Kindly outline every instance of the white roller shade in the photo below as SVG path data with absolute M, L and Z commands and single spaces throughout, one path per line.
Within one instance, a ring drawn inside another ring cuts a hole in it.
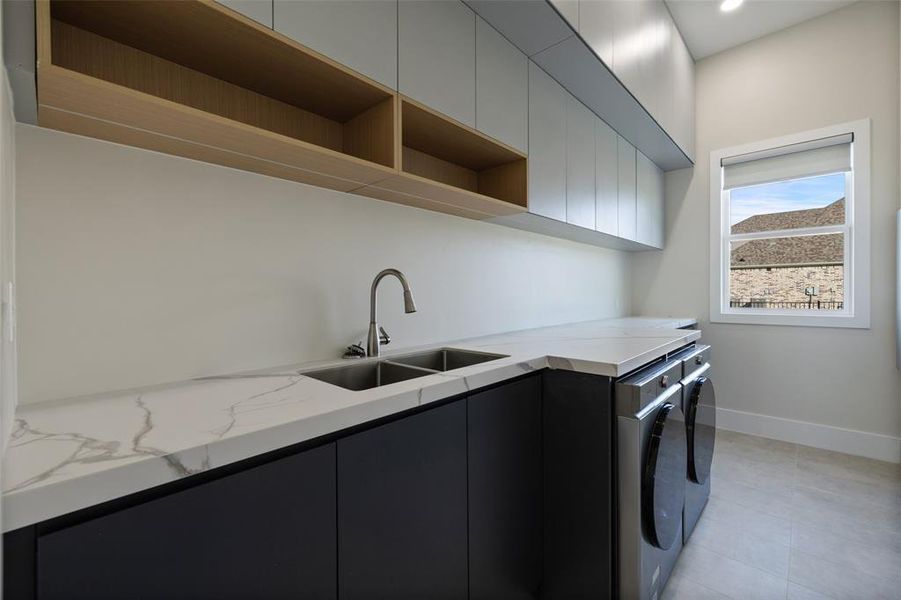
M 851 133 L 758 152 L 730 157 L 722 159 L 724 189 L 757 185 L 799 178 L 851 171 L 851 145 L 853 138 Z

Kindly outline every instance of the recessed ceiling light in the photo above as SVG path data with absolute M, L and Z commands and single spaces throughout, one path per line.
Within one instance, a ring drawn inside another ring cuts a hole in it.
M 744 0 L 723 0 L 720 5 L 720 10 L 724 12 L 728 12 L 732 11 L 736 9 L 743 4 Z

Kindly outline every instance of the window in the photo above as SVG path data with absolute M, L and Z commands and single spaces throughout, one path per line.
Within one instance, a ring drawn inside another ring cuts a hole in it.
M 711 322 L 869 328 L 869 120 L 862 121 L 711 152 Z

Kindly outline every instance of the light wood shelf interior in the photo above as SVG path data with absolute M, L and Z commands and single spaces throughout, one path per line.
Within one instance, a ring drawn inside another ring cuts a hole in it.
M 210 146 L 209 162 L 224 163 L 216 157 L 224 150 L 268 161 L 256 171 L 293 169 L 293 179 L 347 190 L 396 174 L 396 105 L 394 92 L 294 43 L 214 3 L 194 0 L 149 0 L 109 1 L 57 0 L 38 3 L 39 119 L 52 127 L 59 124 L 97 138 L 113 122 L 120 127 L 105 138 L 159 150 L 159 137 L 174 138 L 170 145 L 193 144 L 192 158 L 203 158 L 199 146 Z M 205 125 L 195 134 L 172 123 L 193 114 Z M 129 103 L 131 118 L 124 107 L 110 104 Z M 145 144 L 136 130 L 147 132 Z M 231 160 L 247 164 L 247 156 Z M 328 185 L 329 177 L 336 177 L 336 185 Z M 267 138 L 272 147 L 261 149 Z
M 402 172 L 485 196 L 525 208 L 527 204 L 527 157 L 516 150 L 406 98 L 402 98 L 401 102 Z

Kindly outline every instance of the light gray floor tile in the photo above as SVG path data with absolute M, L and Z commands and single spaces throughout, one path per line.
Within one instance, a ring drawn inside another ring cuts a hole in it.
M 812 488 L 798 487 L 794 490 L 792 520 L 840 532 L 854 540 L 875 542 L 880 539 L 887 543 L 890 538 L 901 536 L 901 507 L 885 507 L 873 504 L 857 502 L 840 495 Z
M 744 506 L 778 517 L 789 519 L 792 513 L 792 504 L 793 486 L 780 486 L 766 489 L 726 475 L 712 479 L 710 496 Z
M 670 578 L 661 596 L 661 600 L 737 600 L 678 574 L 674 573 Z
M 679 575 L 723 594 L 742 600 L 776 600 L 786 598 L 787 590 L 786 578 L 778 577 L 734 559 L 722 555 L 698 545 L 689 544 L 683 551 L 682 560 L 687 561 Z
M 843 478 L 875 484 L 896 485 L 901 481 L 901 466 L 896 463 L 890 463 L 821 449 L 799 446 L 798 465 L 801 470 L 811 471 Z
M 794 548 L 791 552 L 790 581 L 815 591 L 840 599 L 897 600 L 899 596 L 898 582 L 886 577 L 878 577 L 856 570 L 845 564 L 829 561 Z
M 901 540 L 896 544 L 859 543 L 842 536 L 833 529 L 823 529 L 811 526 L 805 523 L 795 522 L 792 527 L 792 547 L 816 557 L 848 566 L 853 569 L 879 577 L 895 577 L 901 585 Z
M 788 600 L 837 600 L 832 597 L 791 582 L 788 583 Z
M 687 598 L 823 600 L 878 600 L 886 597 L 901 600 L 901 469 L 898 465 L 719 430 L 713 466 L 710 501 L 680 559 L 662 598 L 667 600 Z
M 865 476 L 854 479 L 839 475 L 833 471 L 821 469 L 811 469 L 799 467 L 795 483 L 800 486 L 809 487 L 830 492 L 844 496 L 855 502 L 871 503 L 890 508 L 901 506 L 901 479 L 897 480 L 878 476 L 869 478 Z
M 731 502 L 724 501 L 713 496 L 708 502 L 701 519 L 721 520 L 729 522 L 735 530 L 785 545 L 789 545 L 791 540 L 791 520 L 778 517 Z

